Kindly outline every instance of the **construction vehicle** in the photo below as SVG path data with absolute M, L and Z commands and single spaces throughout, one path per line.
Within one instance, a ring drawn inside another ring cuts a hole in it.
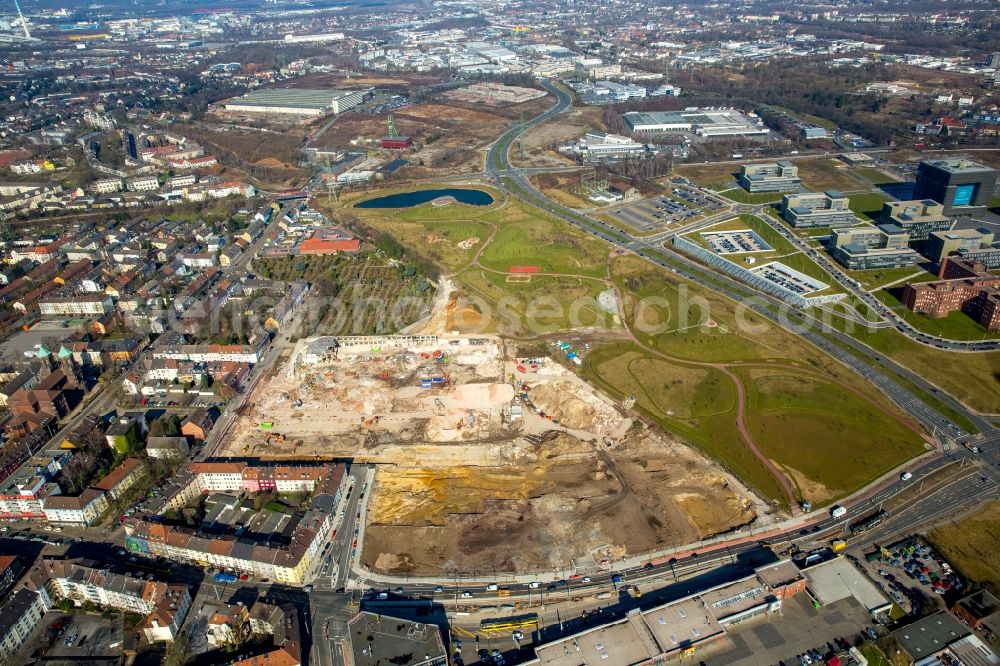
M 637 599 L 641 597 L 641 592 L 636 585 L 630 585 L 625 588 L 628 595 L 632 598 Z
M 835 552 L 839 552 L 844 550 L 847 546 L 847 542 L 843 539 L 834 539 L 831 543 L 831 549 Z

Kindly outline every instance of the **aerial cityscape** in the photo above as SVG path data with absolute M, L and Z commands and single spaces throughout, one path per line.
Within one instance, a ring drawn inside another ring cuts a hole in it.
M 710 1 L 482 0 L 2 0 L 0 17 L 0 666 L 1000 666 L 1000 6 L 993 0 Z

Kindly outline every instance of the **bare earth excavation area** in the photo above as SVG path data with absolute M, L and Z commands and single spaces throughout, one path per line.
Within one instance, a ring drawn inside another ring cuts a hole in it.
M 636 425 L 621 409 L 550 358 L 522 360 L 507 357 L 502 339 L 488 336 L 399 336 L 376 338 L 317 338 L 299 343 L 287 369 L 260 385 L 222 455 L 300 458 L 341 456 L 380 465 L 370 499 L 362 560 L 377 571 L 425 574 L 441 572 L 530 571 L 590 563 L 690 542 L 749 523 L 765 510 L 744 487 L 696 451 Z

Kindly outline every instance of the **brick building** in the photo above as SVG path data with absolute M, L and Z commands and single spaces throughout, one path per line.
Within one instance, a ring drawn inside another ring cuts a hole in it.
M 961 310 L 990 331 L 1000 331 L 1000 277 L 990 274 L 983 263 L 970 260 L 947 258 L 942 265 L 938 281 L 921 284 L 907 284 L 903 292 L 903 303 L 911 310 L 934 318 L 943 317 L 957 310 Z

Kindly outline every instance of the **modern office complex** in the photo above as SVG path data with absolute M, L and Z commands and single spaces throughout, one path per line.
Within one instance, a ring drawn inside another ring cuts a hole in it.
M 364 91 L 323 90 L 304 89 L 266 89 L 253 91 L 242 97 L 232 99 L 225 104 L 225 110 L 246 113 L 309 115 L 323 115 L 327 113 L 341 113 L 360 104 L 363 99 Z
M 923 200 L 894 201 L 884 202 L 880 221 L 884 224 L 893 224 L 905 230 L 910 236 L 910 241 L 919 241 L 926 240 L 931 232 L 950 230 L 953 220 L 946 215 L 944 205 L 933 200 L 925 199 Z
M 924 198 L 933 200 L 943 204 L 945 214 L 960 216 L 964 216 L 985 212 L 996 186 L 997 175 L 995 170 L 964 158 L 951 158 L 937 160 L 923 161 L 919 165 L 914 197 L 920 199 Z
M 646 151 L 646 146 L 627 137 L 615 134 L 610 134 L 594 130 L 590 130 L 577 142 L 566 147 L 565 150 L 574 152 L 589 158 L 597 159 L 604 158 L 616 158 L 639 155 L 644 155 Z
M 929 260 L 940 263 L 949 256 L 957 255 L 958 257 L 977 260 L 983 263 L 990 269 L 1000 268 L 1000 245 L 995 244 L 993 232 L 985 227 L 977 229 L 964 229 L 939 232 L 932 232 L 929 236 L 924 249 L 924 254 Z
M 957 310 L 961 310 L 990 331 L 1000 331 L 1000 277 L 988 273 L 985 265 L 979 262 L 964 259 L 946 258 L 941 268 L 939 281 L 917 284 L 907 284 L 903 293 L 903 302 L 910 310 L 936 318 L 943 317 Z
M 797 192 L 802 182 L 798 176 L 798 168 L 789 161 L 783 160 L 774 163 L 747 164 L 740 167 L 739 184 L 749 192 Z
M 868 225 L 846 229 L 833 230 L 830 245 L 831 254 L 835 260 L 846 268 L 853 270 L 863 270 L 879 268 L 891 268 L 912 265 L 919 259 L 917 253 L 908 246 L 910 238 L 906 231 L 895 225 L 883 224 L 878 226 Z
M 847 226 L 859 222 L 849 207 L 849 198 L 837 191 L 828 191 L 823 193 L 787 194 L 783 196 L 781 204 L 781 216 L 794 227 L 799 228 Z
M 631 112 L 624 114 L 623 118 L 633 133 L 692 133 L 704 138 L 747 136 L 764 136 L 770 132 L 758 118 L 749 116 L 735 109 L 696 109 L 691 111 L 677 112 Z

